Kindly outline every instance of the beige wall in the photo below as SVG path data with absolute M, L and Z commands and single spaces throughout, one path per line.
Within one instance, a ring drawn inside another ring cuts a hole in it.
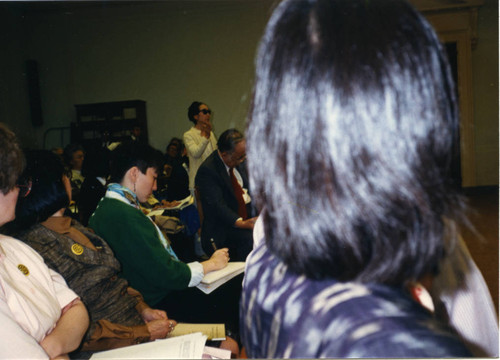
M 484 4 L 478 11 L 478 45 L 472 52 L 474 103 L 475 158 L 476 162 L 476 179 L 477 185 L 492 185 L 499 184 L 499 94 L 498 51 L 499 47 L 498 30 L 498 0 L 485 0 Z
M 12 57 L 2 57 L 0 65 L 10 87 L 15 87 L 22 98 L 14 101 L 8 91 L 2 91 L 0 102 L 6 108 L 0 114 L 2 120 L 10 124 L 27 146 L 43 147 L 43 133 L 50 127 L 69 126 L 69 122 L 75 120 L 74 104 L 140 99 L 146 100 L 150 143 L 163 151 L 171 136 L 180 136 L 192 126 L 187 117 L 187 108 L 193 100 L 205 101 L 215 112 L 214 123 L 216 135 L 230 127 L 236 127 L 243 130 L 251 93 L 254 69 L 253 62 L 258 42 L 270 13 L 271 1 L 261 0 L 244 1 L 172 1 L 157 3 L 145 3 L 131 2 L 119 5 L 108 2 L 104 5 L 59 10 L 52 8 L 29 12 L 23 16 L 13 11 L 18 6 L 1 7 L 0 19 L 5 18 L 9 21 L 1 23 L 0 29 L 6 38 Z M 24 72 L 24 61 L 29 58 L 37 60 L 39 65 L 44 126 L 35 128 L 30 125 Z M 45 147 L 58 146 L 59 136 L 49 136 Z
M 129 2 L 124 4 L 100 3 L 75 8 L 66 3 L 53 4 L 49 8 L 23 3 L 0 4 L 0 39 L 3 45 L 3 54 L 0 58 L 0 120 L 9 124 L 27 147 L 43 147 L 44 132 L 51 127 L 68 126 L 75 118 L 74 104 L 138 99 L 146 101 L 150 144 L 162 150 L 172 136 L 179 136 L 191 126 L 185 112 L 192 100 L 204 101 L 215 111 L 214 122 L 216 135 L 230 127 L 244 128 L 252 86 L 256 48 L 274 1 L 268 0 L 246 0 L 208 1 L 167 1 L 159 3 Z M 474 101 L 474 136 L 476 185 L 498 184 L 498 4 L 496 0 L 486 0 L 478 15 L 478 46 L 472 53 Z M 44 126 L 35 128 L 30 123 L 24 64 L 26 59 L 35 59 L 39 65 Z M 45 144 L 46 148 L 61 145 L 59 136 L 52 132 Z M 67 132 L 62 145 L 70 140 Z

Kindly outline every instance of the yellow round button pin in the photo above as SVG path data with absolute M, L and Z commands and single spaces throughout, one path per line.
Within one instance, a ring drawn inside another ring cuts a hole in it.
M 21 264 L 20 265 L 19 263 L 18 268 L 23 274 L 27 276 L 28 274 L 29 276 L 29 271 L 27 267 L 25 265 Z
M 84 250 L 82 246 L 78 244 L 73 244 L 71 248 L 72 252 L 76 255 L 80 255 L 82 254 Z

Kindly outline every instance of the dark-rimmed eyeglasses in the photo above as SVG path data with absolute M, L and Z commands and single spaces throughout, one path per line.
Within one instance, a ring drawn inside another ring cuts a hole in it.
M 209 109 L 202 109 L 198 112 L 203 112 L 203 114 L 210 114 L 213 112 Z
M 31 192 L 32 186 L 32 180 L 30 179 L 26 179 L 28 180 L 19 181 L 21 182 L 16 185 L 19 189 L 19 197 L 27 197 L 30 192 Z

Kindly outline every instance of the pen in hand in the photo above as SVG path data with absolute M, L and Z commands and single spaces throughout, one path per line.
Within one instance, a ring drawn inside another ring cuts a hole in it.
M 217 250 L 217 246 L 216 245 L 213 238 L 211 238 L 210 241 L 212 246 L 215 252 Z

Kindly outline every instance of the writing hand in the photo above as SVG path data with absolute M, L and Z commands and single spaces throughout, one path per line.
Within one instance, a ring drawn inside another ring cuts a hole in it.
M 212 255 L 209 260 L 205 261 L 201 263 L 203 267 L 205 275 L 209 272 L 221 269 L 227 266 L 227 262 L 228 263 L 230 258 L 229 257 L 228 249 L 226 248 L 221 248 L 223 249 L 216 250 Z

